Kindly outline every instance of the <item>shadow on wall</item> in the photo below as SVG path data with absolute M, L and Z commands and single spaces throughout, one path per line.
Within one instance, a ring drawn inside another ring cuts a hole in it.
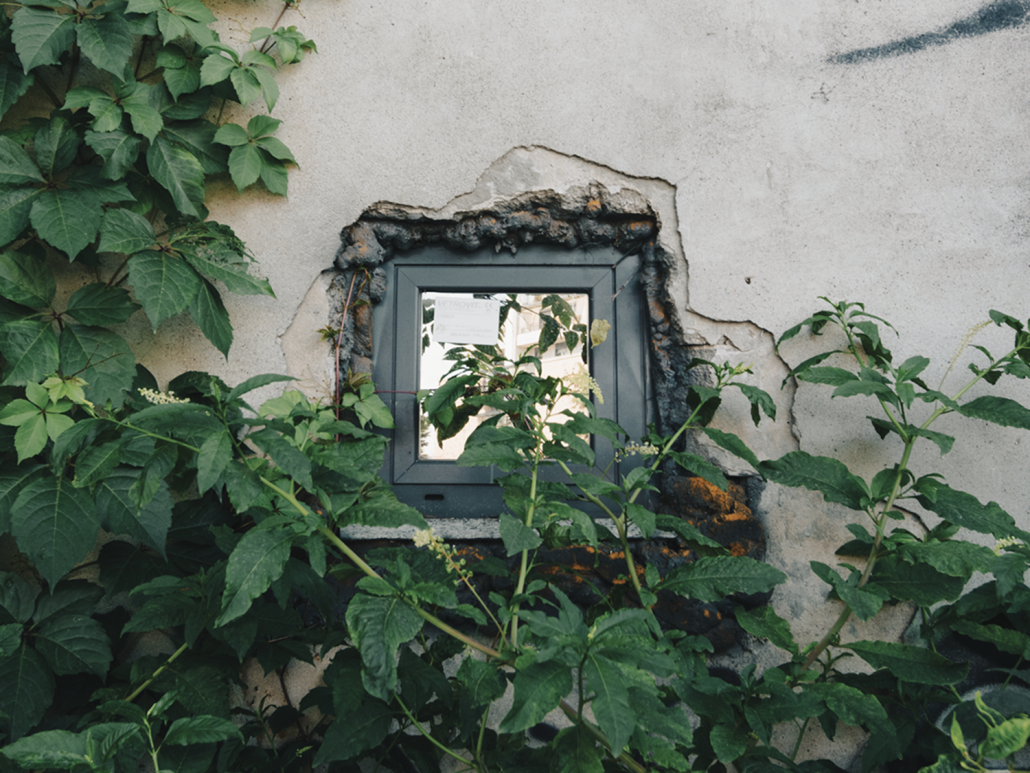
M 871 60 L 914 53 L 931 47 L 945 45 L 961 38 L 973 37 L 1025 25 L 1030 19 L 1030 0 L 1003 0 L 988 4 L 972 15 L 954 22 L 943 30 L 909 37 L 878 46 L 854 50 L 829 57 L 828 61 L 833 64 L 853 64 Z

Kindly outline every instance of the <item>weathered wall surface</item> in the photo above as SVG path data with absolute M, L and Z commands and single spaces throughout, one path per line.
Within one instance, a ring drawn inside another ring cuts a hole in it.
M 1021 0 L 829 0 L 635 0 L 631 2 L 442 0 L 340 0 L 302 4 L 303 17 L 286 18 L 318 42 L 319 52 L 285 75 L 277 116 L 286 119 L 279 133 L 302 166 L 291 174 L 288 202 L 253 190 L 240 198 L 215 190 L 211 215 L 230 223 L 253 250 L 278 299 L 230 298 L 237 339 L 227 363 L 188 326 L 167 322 L 155 338 L 141 335 L 133 343 L 161 379 L 193 367 L 216 371 L 233 383 L 256 373 L 286 370 L 318 383 L 327 359 L 314 334 L 327 315 L 323 290 L 344 227 L 379 200 L 450 213 L 535 190 L 562 191 L 592 182 L 638 191 L 659 214 L 663 244 L 681 258 L 677 314 L 694 342 L 715 345 L 724 356 L 756 363 L 762 385 L 773 390 L 786 371 L 770 340 L 817 308 L 817 295 L 858 300 L 896 325 L 903 338 L 891 347 L 900 360 L 917 353 L 932 357 L 927 381 L 939 380 L 964 333 L 994 307 L 1025 319 L 1030 313 L 1030 138 L 1030 4 Z M 815 633 L 823 591 L 806 572 L 811 557 L 833 562 L 828 551 L 842 539 L 844 514 L 817 498 L 769 486 L 759 501 L 769 538 L 769 561 L 804 574 L 775 599 L 779 611 Z M 885 463 L 860 401 L 829 401 L 829 390 L 806 386 L 782 397 L 779 425 L 749 437 L 767 457 L 795 448 L 838 456 L 866 475 Z M 996 501 L 1030 529 L 1026 438 L 965 420 L 964 437 L 943 460 L 931 449 L 915 459 L 917 469 L 944 471 L 955 486 Z M 274 3 L 224 6 L 234 23 L 222 36 L 243 49 L 246 30 L 275 18 Z M 803 337 L 781 351 L 788 367 L 815 350 Z M 991 327 L 977 340 L 997 352 L 1008 345 L 1008 336 Z

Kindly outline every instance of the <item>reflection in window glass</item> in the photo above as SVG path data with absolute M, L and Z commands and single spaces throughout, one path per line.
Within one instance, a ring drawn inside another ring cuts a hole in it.
M 434 313 L 436 300 L 442 295 L 472 299 L 494 298 L 501 302 L 498 345 L 508 361 L 514 362 L 537 346 L 545 321 L 541 313 L 543 300 L 554 293 L 549 292 L 512 294 L 504 293 L 443 293 L 424 291 L 421 295 L 423 326 L 418 389 L 437 389 L 455 362 L 445 358 L 446 353 L 456 347 L 472 349 L 471 346 L 437 341 L 434 335 Z M 419 423 L 420 438 L 419 458 L 429 460 L 453 460 L 458 458 L 469 435 L 484 421 L 497 413 L 492 409 L 484 406 L 457 435 L 438 443 L 435 431 L 424 414 L 420 414 Z M 561 337 L 540 357 L 543 375 L 561 377 L 582 372 L 586 369 L 584 358 L 585 336 L 571 351 Z M 573 310 L 577 321 L 589 327 L 589 296 L 584 293 L 557 293 Z M 565 397 L 555 410 L 556 415 L 566 409 L 576 410 L 578 403 L 572 398 Z M 554 421 L 561 421 L 562 417 L 555 415 Z

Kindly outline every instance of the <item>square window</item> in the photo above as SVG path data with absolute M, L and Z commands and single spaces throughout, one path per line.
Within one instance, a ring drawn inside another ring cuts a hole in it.
M 506 473 L 494 468 L 457 466 L 454 461 L 460 450 L 459 435 L 441 449 L 427 445 L 415 391 L 434 387 L 448 367 L 440 368 L 441 349 L 428 336 L 426 307 L 440 297 L 504 299 L 511 295 L 524 298 L 528 313 L 509 315 L 511 326 L 502 345 L 516 349 L 527 347 L 537 334 L 532 306 L 548 294 L 560 294 L 574 305 L 581 323 L 603 318 L 612 324 L 606 342 L 588 352 L 589 371 L 600 387 L 604 402 L 594 401 L 598 415 L 618 422 L 634 440 L 645 434 L 647 423 L 653 420 L 646 339 L 645 300 L 638 276 L 640 255 L 623 255 L 609 246 L 568 250 L 546 246 L 524 246 L 516 256 L 483 250 L 468 254 L 436 246 L 397 256 L 380 267 L 386 272 L 386 291 L 373 317 L 373 377 L 397 424 L 382 472 L 399 499 L 430 517 L 467 518 L 494 517 L 504 509 L 501 489 L 493 481 Z M 614 480 L 641 462 L 637 458 L 616 464 L 611 444 L 603 438 L 594 438 L 596 466 Z M 579 351 L 568 352 L 563 345 L 550 347 L 548 369 L 582 361 Z M 565 478 L 558 467 L 546 467 L 546 474 L 558 482 Z

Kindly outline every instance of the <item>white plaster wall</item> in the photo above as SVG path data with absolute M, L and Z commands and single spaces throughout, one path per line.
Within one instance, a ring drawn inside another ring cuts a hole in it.
M 211 192 L 212 217 L 230 223 L 253 250 L 278 299 L 229 298 L 237 338 L 227 363 L 188 325 L 169 322 L 155 336 L 139 335 L 133 345 L 162 379 L 191 368 L 213 369 L 232 383 L 264 371 L 319 372 L 325 356 L 303 327 L 319 327 L 320 273 L 332 264 L 340 229 L 380 199 L 434 210 L 474 188 L 462 205 L 593 174 L 642 189 L 660 212 L 665 243 L 682 254 L 690 276 L 679 309 L 685 326 L 713 344 L 729 331 L 734 347 L 769 368 L 758 375 L 767 387 L 783 374 L 761 331 L 777 336 L 819 306 L 817 295 L 860 300 L 903 333 L 894 350 L 899 361 L 917 352 L 933 358 L 926 380 L 938 381 L 965 332 L 994 307 L 1025 319 L 1029 316 L 1030 25 L 1018 25 L 901 55 L 835 65 L 832 56 L 941 30 L 984 9 L 988 0 L 601 0 L 425 0 L 319 0 L 284 18 L 316 40 L 320 52 L 286 72 L 276 116 L 285 119 L 279 135 L 295 153 L 301 168 L 291 173 L 288 201 L 252 189 L 236 198 L 228 182 Z M 956 419 L 965 436 L 943 460 L 932 447 L 914 458 L 920 472 L 936 469 L 983 500 L 994 499 L 1030 529 L 1027 439 L 1021 433 Z M 811 453 L 838 455 L 865 475 L 888 463 L 865 417 L 874 403 L 829 401 L 827 389 L 808 385 L 784 411 L 778 427 L 755 438 L 772 456 L 798 446 Z M 770 561 L 799 569 L 844 539 L 839 508 L 824 508 L 818 498 L 771 487 L 761 503 L 770 533 Z M 262 0 L 223 4 L 224 38 L 244 48 L 246 29 L 271 23 L 281 6 Z M 799 578 L 777 604 L 806 627 L 823 591 L 811 576 Z M 788 366 L 815 352 L 803 338 L 782 350 Z M 977 342 L 1004 351 L 1010 338 L 991 327 Z M 1027 402 L 1030 386 L 1018 382 L 1005 393 Z

